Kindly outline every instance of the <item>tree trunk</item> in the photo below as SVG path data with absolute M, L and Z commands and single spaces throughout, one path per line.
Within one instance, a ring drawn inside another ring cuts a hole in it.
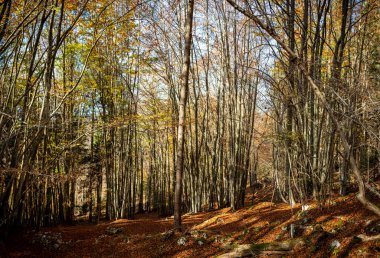
M 179 110 L 178 121 L 178 127 L 177 138 L 178 142 L 177 153 L 176 176 L 175 190 L 174 207 L 174 227 L 180 230 L 181 224 L 181 208 L 182 186 L 182 179 L 184 167 L 184 156 L 185 128 L 186 116 L 185 118 L 188 89 L 188 84 L 190 64 L 190 55 L 192 40 L 193 8 L 194 10 L 194 0 L 189 0 L 187 14 L 185 24 L 185 42 L 184 59 L 184 63 L 182 69 L 180 80 L 181 85 L 180 90 Z

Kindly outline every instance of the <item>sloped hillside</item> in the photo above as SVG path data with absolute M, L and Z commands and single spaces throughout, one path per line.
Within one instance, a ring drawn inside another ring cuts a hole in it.
M 154 213 L 138 215 L 135 220 L 119 220 L 111 222 L 102 222 L 97 225 L 79 223 L 74 226 L 61 226 L 42 229 L 38 232 L 34 231 L 26 231 L 9 237 L 0 247 L 2 256 L 7 257 L 157 257 L 212 257 L 216 256 L 227 257 L 255 256 L 264 257 L 321 257 L 334 256 L 338 257 L 351 256 L 377 257 L 380 253 L 380 222 L 377 217 L 362 207 L 353 195 L 333 199 L 322 210 L 313 203 L 309 203 L 302 212 L 300 204 L 292 209 L 287 204 L 275 204 L 270 201 L 270 189 L 261 191 L 261 195 L 256 197 L 256 203 L 234 212 L 227 208 L 213 211 L 194 214 L 185 214 L 184 219 L 184 230 L 180 233 L 171 231 L 173 222 L 171 218 L 158 218 Z

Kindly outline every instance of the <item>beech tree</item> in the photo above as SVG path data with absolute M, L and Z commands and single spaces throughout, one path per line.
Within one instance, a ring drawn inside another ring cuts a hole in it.
M 174 228 L 181 229 L 181 214 L 228 207 L 234 211 L 246 205 L 247 188 L 252 194 L 251 204 L 255 205 L 254 195 L 263 183 L 273 186 L 273 200 L 291 204 L 305 203 L 313 198 L 322 208 L 333 194 L 345 195 L 354 191 L 364 206 L 377 214 L 380 145 L 379 132 L 379 44 L 378 5 L 375 0 L 357 1 L 342 0 L 232 1 L 189 0 L 139 1 L 103 0 L 87 1 L 41 0 L 37 1 L 7 0 L 0 5 L 0 222 L 2 227 L 31 226 L 36 227 L 73 222 L 78 215 L 85 215 L 93 224 L 103 219 L 134 218 L 136 213 L 155 212 L 160 216 L 174 215 Z

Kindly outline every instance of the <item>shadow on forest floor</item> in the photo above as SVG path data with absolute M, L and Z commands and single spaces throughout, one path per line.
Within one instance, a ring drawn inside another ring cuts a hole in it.
M 6 243 L 0 243 L 0 256 L 9 257 L 210 257 L 219 255 L 227 252 L 228 248 L 242 244 L 263 243 L 289 239 L 289 224 L 297 225 L 296 235 L 309 240 L 313 228 L 320 227 L 326 232 L 326 236 L 314 246 L 306 246 L 297 251 L 296 255 L 300 257 L 353 256 L 375 256 L 379 254 L 380 246 L 380 241 L 361 243 L 354 240 L 353 236 L 363 233 L 370 222 L 378 224 L 376 216 L 363 208 L 353 195 L 336 198 L 327 206 L 320 210 L 314 202 L 309 203 L 310 209 L 304 213 L 298 204 L 292 210 L 288 204 L 275 204 L 270 201 L 270 189 L 261 191 L 260 196 L 255 197 L 255 203 L 232 213 L 229 208 L 194 214 L 183 215 L 184 233 L 176 233 L 164 238 L 162 233 L 168 232 L 172 227 L 173 222 L 172 218 L 160 218 L 153 213 L 136 215 L 134 220 L 121 219 L 114 221 L 103 221 L 96 225 L 81 223 L 74 226 L 60 226 L 42 229 L 38 232 L 29 231 L 10 236 Z M 177 242 L 181 237 L 185 237 L 185 246 L 178 245 Z M 334 241 L 339 242 L 339 246 L 332 248 L 330 244 Z M 248 195 L 247 204 L 252 199 Z

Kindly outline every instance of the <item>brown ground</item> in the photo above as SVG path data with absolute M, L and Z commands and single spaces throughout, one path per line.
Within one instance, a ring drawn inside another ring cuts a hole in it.
M 298 230 L 298 235 L 306 238 L 307 245 L 298 250 L 291 256 L 306 257 L 327 257 L 331 256 L 342 257 L 346 256 L 355 257 L 380 257 L 380 241 L 356 242 L 353 236 L 364 233 L 372 225 L 379 224 L 378 218 L 373 214 L 362 207 L 353 195 L 334 199 L 322 210 L 312 203 L 311 208 L 305 213 L 300 211 L 300 206 L 294 207 L 293 212 L 287 204 L 274 204 L 269 202 L 270 190 L 265 195 L 258 198 L 255 205 L 246 207 L 235 212 L 226 209 L 189 215 L 185 215 L 183 220 L 184 232 L 176 234 L 167 240 L 162 239 L 162 233 L 171 229 L 173 222 L 171 218 L 159 218 L 154 214 L 147 214 L 137 215 L 135 220 L 104 221 L 96 225 L 81 223 L 74 226 L 59 226 L 51 228 L 43 228 L 39 232 L 30 231 L 11 236 L 5 243 L 0 243 L 0 257 L 7 257 L 213 257 L 227 252 L 239 244 L 260 243 L 289 239 L 289 232 L 284 228 L 291 223 L 302 224 L 303 228 Z M 62 241 L 58 248 L 51 245 L 44 246 L 40 240 L 41 233 L 46 234 L 60 234 Z M 318 223 L 329 234 L 317 242 L 311 240 L 311 232 Z M 124 229 L 122 233 L 111 235 L 106 233 L 108 227 Z M 186 246 L 179 246 L 176 241 L 183 236 L 187 238 Z M 206 239 L 202 239 L 198 236 L 194 236 L 194 231 L 207 233 Z M 341 246 L 334 249 L 330 248 L 332 240 L 338 240 Z M 203 245 L 199 245 L 198 240 L 202 241 Z

